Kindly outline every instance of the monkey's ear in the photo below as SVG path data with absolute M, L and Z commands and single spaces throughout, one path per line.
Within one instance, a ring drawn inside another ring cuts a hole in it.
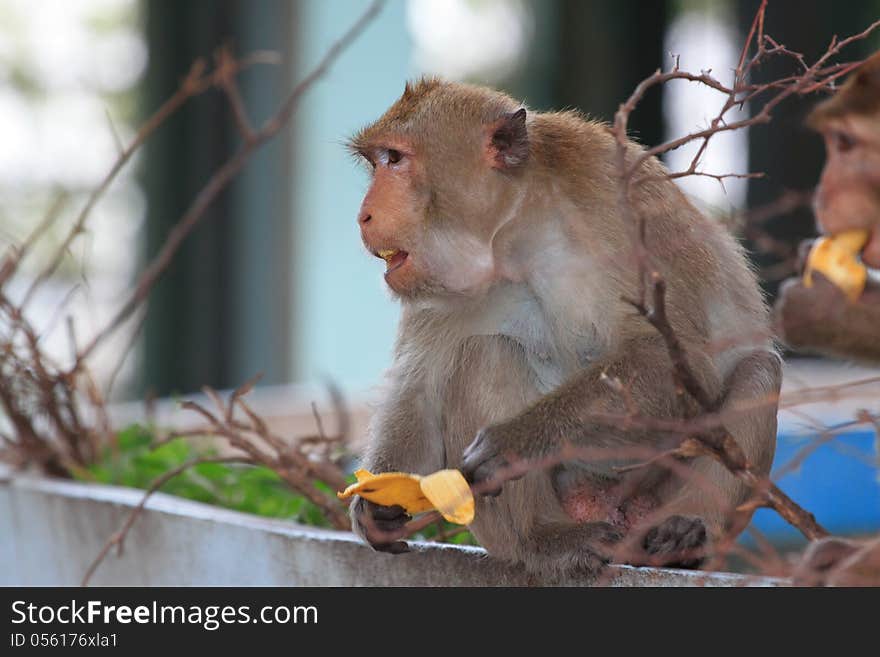
M 520 108 L 519 110 L 504 115 L 489 126 L 488 157 L 494 168 L 504 170 L 516 168 L 524 164 L 528 158 L 528 135 L 526 123 L 526 108 Z
M 876 93 L 880 88 L 880 60 L 873 65 L 874 66 L 865 67 L 856 74 L 856 85 L 865 89 L 869 89 Z

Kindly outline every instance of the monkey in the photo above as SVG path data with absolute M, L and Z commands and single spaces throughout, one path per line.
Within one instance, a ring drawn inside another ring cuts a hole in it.
M 820 232 L 833 234 L 852 229 L 868 230 L 870 236 L 860 258 L 869 267 L 880 268 L 880 51 L 861 64 L 833 96 L 816 106 L 807 118 L 807 124 L 823 136 L 827 155 L 815 195 L 814 210 Z M 784 282 L 774 310 L 774 317 L 780 338 L 791 347 L 811 350 L 833 356 L 880 364 L 880 284 L 872 279 L 856 303 L 850 302 L 824 277 L 818 274 L 816 286 L 807 289 L 798 277 Z
M 662 563 L 694 567 L 700 562 L 690 557 L 724 533 L 726 515 L 748 497 L 748 488 L 711 458 L 702 456 L 683 463 L 685 474 L 649 464 L 622 474 L 630 447 L 663 449 L 670 435 L 600 418 L 638 416 L 671 420 L 694 417 L 700 409 L 674 385 L 672 362 L 661 336 L 623 299 L 635 297 L 639 286 L 634 248 L 636 229 L 618 203 L 617 144 L 607 125 L 572 112 L 534 112 L 499 90 L 425 77 L 406 86 L 401 97 L 377 120 L 350 138 L 349 150 L 368 167 L 371 178 L 357 218 L 364 247 L 385 262 L 384 281 L 402 309 L 383 400 L 371 423 L 362 466 L 373 472 L 402 471 L 424 474 L 443 468 L 459 468 L 480 494 L 470 531 L 491 557 L 522 566 L 531 574 L 552 578 L 602 569 L 623 537 L 636 530 L 645 535 L 630 563 Z M 781 362 L 769 333 L 766 305 L 740 245 L 722 226 L 706 219 L 667 177 L 658 159 L 650 158 L 638 168 L 645 179 L 631 189 L 630 208 L 645 217 L 645 238 L 651 265 L 667 282 L 667 315 L 703 388 L 724 401 L 718 414 L 758 474 L 767 475 L 774 454 Z M 376 549 L 397 554 L 408 550 L 404 541 L 389 542 L 375 532 L 397 530 L 410 518 L 401 507 L 382 507 L 358 497 L 351 504 L 352 529 Z M 538 461 L 558 453 L 564 444 L 605 449 L 608 459 L 573 460 L 530 470 L 495 487 L 499 474 L 516 460 Z M 633 142 L 626 143 L 628 162 L 644 151 Z M 648 527 L 642 525 L 659 512 L 664 515 Z
M 820 232 L 831 234 L 853 229 L 868 230 L 869 239 L 861 254 L 863 264 L 880 269 L 880 55 L 879 51 L 860 64 L 835 94 L 815 107 L 807 117 L 807 124 L 823 136 L 827 156 L 815 194 L 814 211 Z M 774 324 L 781 339 L 792 347 L 871 364 L 880 364 L 880 285 L 869 279 L 867 287 L 856 302 L 850 301 L 830 282 L 820 275 L 814 275 L 814 287 L 806 288 L 800 278 L 793 278 L 783 283 L 774 311 Z M 831 536 L 811 543 L 795 568 L 793 579 L 799 585 L 877 585 L 880 581 L 880 540 L 864 541 Z M 807 242 L 801 250 L 801 262 L 810 246 Z

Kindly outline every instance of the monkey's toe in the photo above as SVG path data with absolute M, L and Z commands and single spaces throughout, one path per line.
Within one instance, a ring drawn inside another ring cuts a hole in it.
M 652 557 L 652 562 L 658 562 L 666 567 L 687 568 L 698 568 L 704 560 L 701 550 L 707 543 L 708 536 L 704 522 L 700 518 L 678 515 L 673 515 L 668 518 L 647 532 L 643 541 L 643 550 Z
M 810 544 L 793 574 L 793 581 L 796 586 L 826 586 L 829 573 L 859 548 L 858 544 L 850 540 L 833 537 L 827 537 Z

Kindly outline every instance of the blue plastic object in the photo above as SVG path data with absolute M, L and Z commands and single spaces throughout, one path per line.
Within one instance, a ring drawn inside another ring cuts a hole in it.
M 799 504 L 814 514 L 819 522 L 834 534 L 852 535 L 880 531 L 880 471 L 877 466 L 878 456 L 873 431 L 841 434 L 820 446 L 803 461 L 798 468 L 785 474 L 777 482 L 781 489 Z M 801 535 L 773 511 L 762 508 L 755 513 L 752 524 L 776 544 L 803 542 Z M 780 435 L 773 469 L 774 473 L 784 470 L 796 455 L 817 439 L 815 435 L 800 436 Z

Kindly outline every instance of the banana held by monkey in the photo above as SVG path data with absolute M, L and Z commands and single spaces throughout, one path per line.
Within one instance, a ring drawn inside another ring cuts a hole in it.
M 806 263 L 803 280 L 806 287 L 812 287 L 812 271 L 820 271 L 853 302 L 857 300 L 865 288 L 867 277 L 867 268 L 855 258 L 868 241 L 869 233 L 864 230 L 848 230 L 835 235 L 818 239 L 810 251 Z
M 415 474 L 392 472 L 374 474 L 362 469 L 355 472 L 357 482 L 336 495 L 341 499 L 346 499 L 354 495 L 358 495 L 372 502 L 385 506 L 400 505 L 411 515 L 437 509 L 446 520 L 457 524 L 468 525 L 474 520 L 474 499 L 467 481 L 458 470 L 446 469 L 423 477 Z

